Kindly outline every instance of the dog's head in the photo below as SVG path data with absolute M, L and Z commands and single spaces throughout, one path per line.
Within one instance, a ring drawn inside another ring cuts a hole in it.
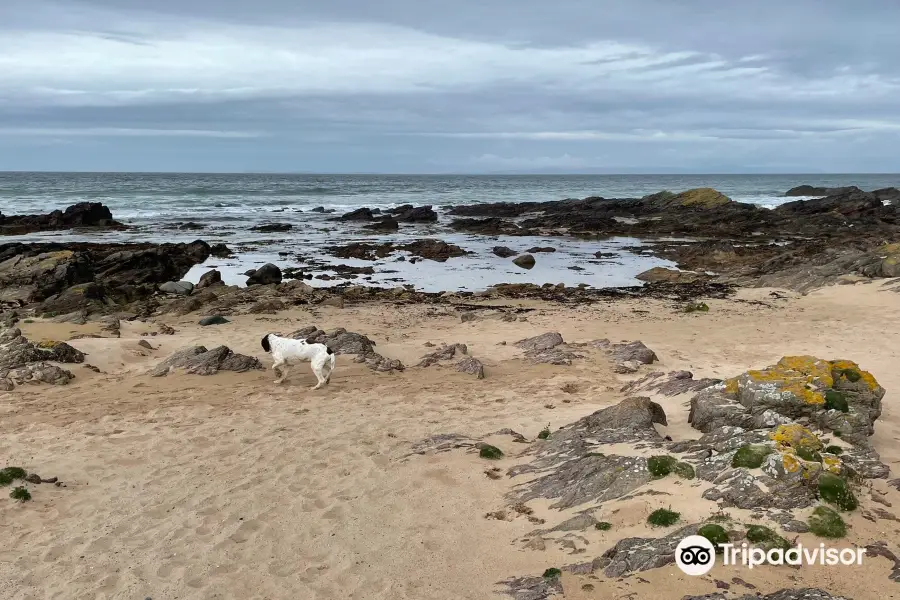
M 270 352 L 271 350 L 271 346 L 269 342 L 269 336 L 272 334 L 266 334 L 262 339 L 261 341 L 261 345 L 265 352 Z

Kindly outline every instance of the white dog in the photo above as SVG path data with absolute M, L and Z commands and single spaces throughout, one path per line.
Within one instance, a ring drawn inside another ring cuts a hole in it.
M 274 360 L 273 369 L 276 374 L 275 384 L 281 384 L 287 376 L 289 368 L 298 363 L 307 362 L 311 363 L 312 371 L 319 382 L 311 390 L 317 390 L 324 384 L 328 385 L 335 365 L 335 355 L 333 350 L 323 343 L 309 343 L 305 340 L 301 340 L 283 337 L 273 334 L 268 334 L 261 339 L 262 348 L 271 354 Z

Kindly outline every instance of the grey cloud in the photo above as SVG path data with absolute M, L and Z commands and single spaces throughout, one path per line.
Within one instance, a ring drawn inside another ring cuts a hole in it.
M 882 1 L 711 2 L 706 0 L 538 1 L 335 0 L 330 2 L 158 0 L 151 5 L 133 0 L 58 1 L 54 3 L 9 0 L 0 7 L 0 69 L 8 74 L 0 84 L 0 168 L 349 171 L 593 170 L 609 169 L 897 171 L 900 166 L 894 150 L 900 140 L 899 73 L 900 39 L 892 29 L 900 19 L 900 5 Z M 87 41 L 68 51 L 61 34 Z M 317 31 L 333 37 L 304 42 Z

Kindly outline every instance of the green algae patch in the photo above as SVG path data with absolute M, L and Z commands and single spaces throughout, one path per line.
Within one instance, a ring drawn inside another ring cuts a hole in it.
M 766 457 L 774 451 L 770 446 L 749 444 L 739 448 L 733 457 L 731 464 L 733 468 L 747 468 L 751 469 L 760 468 Z

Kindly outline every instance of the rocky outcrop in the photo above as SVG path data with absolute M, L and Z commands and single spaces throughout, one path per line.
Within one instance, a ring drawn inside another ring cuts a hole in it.
M 131 302 L 154 295 L 157 285 L 167 282 L 180 280 L 193 266 L 206 260 L 210 254 L 210 248 L 205 242 L 198 241 L 188 244 L 97 244 L 81 243 L 59 244 L 0 244 L 0 302 L 9 305 L 20 306 L 42 303 L 42 312 L 65 313 L 80 309 L 101 310 L 106 306 Z
M 522 502 L 537 498 L 557 500 L 551 508 L 570 508 L 590 501 L 599 502 L 620 498 L 652 480 L 646 457 L 603 454 L 605 444 L 641 443 L 660 446 L 664 440 L 654 428 L 654 423 L 667 425 L 667 418 L 661 406 L 645 397 L 636 397 L 624 400 L 618 404 L 598 411 L 552 433 L 546 441 L 528 451 L 527 456 L 535 456 L 532 462 L 514 467 L 507 473 L 512 477 L 541 473 L 541 476 L 516 486 L 511 495 L 514 500 Z
M 845 440 L 857 444 L 868 444 L 868 438 L 874 431 L 874 422 L 881 414 L 881 401 L 885 392 L 870 373 L 863 371 L 855 362 L 844 360 L 827 361 L 808 356 L 785 357 L 775 365 L 760 371 L 751 371 L 706 389 L 692 399 L 689 420 L 693 427 L 706 432 L 727 424 L 752 429 L 773 427 L 790 420 L 805 418 L 825 429 L 836 432 Z
M 418 207 L 414 207 L 407 205 L 390 211 L 398 222 L 411 223 L 415 223 L 424 222 L 422 223 L 436 222 L 438 218 L 437 214 L 430 205 Z
M 790 189 L 784 194 L 786 197 L 807 196 L 815 196 L 822 197 L 832 195 L 863 191 L 855 186 L 839 187 L 835 188 L 819 187 L 808 185 L 801 185 Z
M 109 208 L 98 202 L 83 202 L 67 207 L 64 211 L 56 210 L 48 214 L 40 215 L 10 215 L 6 216 L 0 213 L 0 235 L 21 235 L 34 232 L 83 228 L 127 229 L 126 226 L 114 220 Z
M 435 239 L 423 239 L 399 245 L 389 242 L 381 244 L 354 243 L 339 247 L 335 247 L 328 249 L 333 255 L 342 258 L 350 258 L 366 260 L 375 260 L 379 258 L 384 258 L 396 251 L 404 251 L 418 257 L 439 262 L 444 262 L 450 258 L 464 256 L 470 253 L 457 246 Z
M 47 383 L 57 385 L 65 385 L 75 377 L 72 373 L 49 362 L 70 363 L 84 363 L 85 355 L 65 342 L 51 341 L 35 344 L 26 339 L 17 327 L 0 331 L 0 389 L 8 391 L 19 385 L 37 383 Z
M 246 372 L 252 370 L 263 370 L 262 363 L 256 358 L 235 353 L 226 346 L 219 346 L 209 350 L 203 346 L 194 346 L 179 350 L 168 357 L 147 373 L 154 377 L 162 377 L 181 370 L 186 373 L 206 376 L 215 374 L 221 371 Z

